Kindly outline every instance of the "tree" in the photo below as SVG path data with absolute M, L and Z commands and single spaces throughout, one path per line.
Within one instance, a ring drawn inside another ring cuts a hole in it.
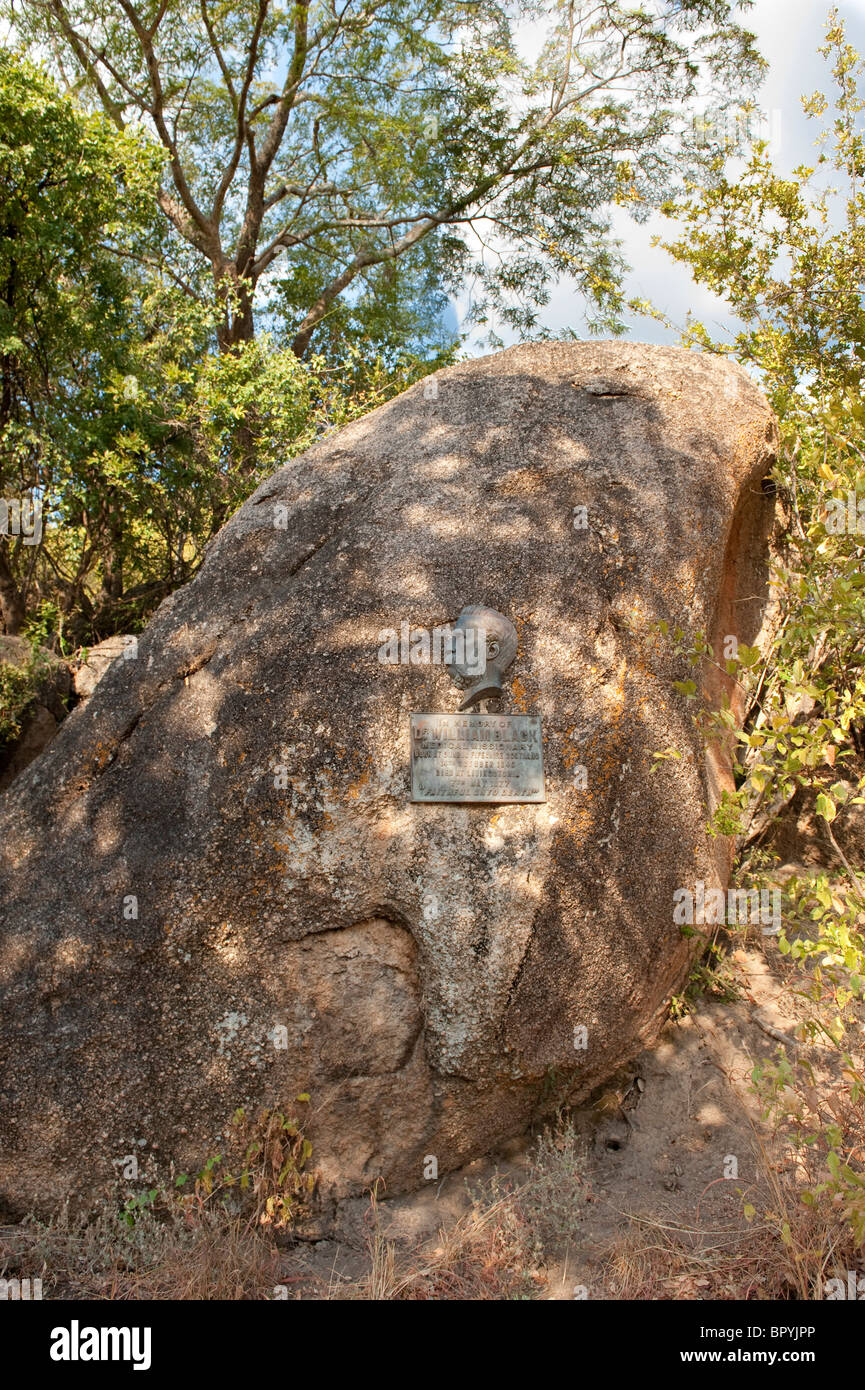
M 81 392 L 82 371 L 105 375 L 118 353 L 127 324 L 124 313 L 125 285 L 117 258 L 104 247 L 120 228 L 131 246 L 152 220 L 152 193 L 159 168 L 148 146 L 135 132 L 119 133 L 102 118 L 82 112 L 71 98 L 61 95 L 39 70 L 0 51 L 0 493 L 20 506 L 28 496 L 48 509 L 77 458 L 91 451 L 103 424 Z M 0 539 L 0 612 L 6 632 L 18 633 L 23 622 L 38 549 L 7 525 Z M 106 494 L 93 525 L 108 537 L 114 524 Z
M 163 151 L 166 174 L 156 196 L 171 228 L 171 271 L 192 297 L 214 294 L 221 307 L 219 342 L 224 349 L 252 339 L 255 308 L 275 308 L 288 320 L 292 350 L 299 358 L 343 302 L 375 318 L 403 267 L 435 290 L 475 280 L 475 316 L 484 323 L 491 313 L 526 335 L 536 331 L 538 312 L 556 275 L 572 275 L 603 323 L 618 329 L 620 263 L 609 239 L 609 208 L 618 200 L 642 215 L 704 158 L 686 105 L 697 94 L 722 104 L 748 91 L 761 66 L 750 35 L 732 20 L 729 0 L 671 0 L 630 6 L 607 0 L 415 0 L 121 0 L 29 0 L 22 11 L 5 0 L 14 32 L 52 57 L 67 83 L 97 99 L 119 131 L 140 121 Z M 545 27 L 546 39 L 535 63 L 519 58 L 513 17 Z
M 139 626 L 156 602 L 191 577 L 214 530 L 253 487 L 261 472 L 313 442 L 317 434 L 378 403 L 422 373 L 427 366 L 405 349 L 418 336 L 435 361 L 447 360 L 447 345 L 436 355 L 432 311 L 420 301 L 398 326 L 400 350 L 381 363 L 387 327 L 349 355 L 343 335 L 333 338 L 331 360 L 310 357 L 303 363 L 264 334 L 226 354 L 214 353 L 215 309 L 183 294 L 164 263 L 164 224 L 154 200 L 161 159 L 141 131 L 118 131 L 100 112 L 87 113 L 35 66 L 0 52 L 0 500 L 0 616 L 3 632 L 17 634 L 27 624 L 44 640 L 90 641 Z M 19 510 L 30 502 L 41 509 L 41 527 L 21 527 Z M 237 450 L 238 420 L 244 420 L 248 455 Z

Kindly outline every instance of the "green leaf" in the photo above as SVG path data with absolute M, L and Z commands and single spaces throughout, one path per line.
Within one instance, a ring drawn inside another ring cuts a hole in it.
M 831 797 L 824 793 L 820 793 L 817 798 L 815 807 L 817 815 L 821 816 L 828 822 L 832 822 L 836 816 L 836 807 Z

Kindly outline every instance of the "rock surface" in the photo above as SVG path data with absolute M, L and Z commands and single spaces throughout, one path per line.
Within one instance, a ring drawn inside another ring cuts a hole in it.
M 671 918 L 676 887 L 723 883 L 729 857 L 704 833 L 707 810 L 730 777 L 722 749 L 704 760 L 687 706 L 670 685 L 686 673 L 651 627 L 657 619 L 708 632 L 718 652 L 727 633 L 752 643 L 760 627 L 773 500 L 759 486 L 776 448 L 776 428 L 763 396 L 738 367 L 711 357 L 644 345 L 560 343 L 519 347 L 439 373 L 435 399 L 423 382 L 274 473 L 220 532 L 196 580 L 164 603 L 138 643 L 138 659 L 117 661 L 43 754 L 0 799 L 0 994 L 4 1024 L 0 1113 L 0 1185 L 10 1214 L 79 1192 L 93 1198 L 134 1150 L 146 1175 L 171 1159 L 187 1171 L 218 1150 L 235 1106 L 290 1106 L 299 1091 L 311 1092 L 306 1123 L 326 1193 L 357 1193 L 382 1173 L 391 1192 L 420 1185 L 431 1154 L 442 1174 L 517 1132 L 556 1097 L 585 1095 L 651 1040 L 688 967 L 688 945 Z M 460 697 L 441 665 L 381 665 L 381 630 L 441 626 L 474 602 L 507 614 L 520 634 L 506 708 L 543 717 L 546 804 L 464 806 L 409 803 L 409 712 L 456 709 Z M 650 775 L 654 752 L 673 747 L 684 754 Z M 716 700 L 725 682 L 707 667 L 706 690 Z
M 129 635 L 119 634 L 110 637 L 88 648 L 86 658 L 76 664 L 73 674 L 73 688 L 78 701 L 82 703 L 91 697 L 96 687 L 114 661 L 121 657 L 131 659 L 136 651 L 136 639 Z

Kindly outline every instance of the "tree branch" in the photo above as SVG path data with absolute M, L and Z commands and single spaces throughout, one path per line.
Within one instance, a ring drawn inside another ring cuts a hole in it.
M 159 67 L 153 47 L 153 33 L 146 28 L 130 0 L 118 0 L 132 27 L 145 60 L 153 102 L 150 113 L 160 139 L 168 154 L 173 180 L 187 217 L 180 222 L 169 210 L 173 200 L 160 196 L 160 203 L 182 234 L 190 240 L 189 218 L 198 230 L 202 242 L 192 241 L 202 250 L 215 261 L 220 257 L 220 250 L 217 228 L 205 216 L 199 207 L 188 184 L 176 144 L 167 127 L 164 115 L 164 95 Z

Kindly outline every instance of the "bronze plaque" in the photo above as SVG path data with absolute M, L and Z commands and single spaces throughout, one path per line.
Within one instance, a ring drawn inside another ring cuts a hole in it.
M 413 802 L 520 803 L 545 802 L 540 717 L 500 714 L 417 713 L 411 715 L 411 798 Z

